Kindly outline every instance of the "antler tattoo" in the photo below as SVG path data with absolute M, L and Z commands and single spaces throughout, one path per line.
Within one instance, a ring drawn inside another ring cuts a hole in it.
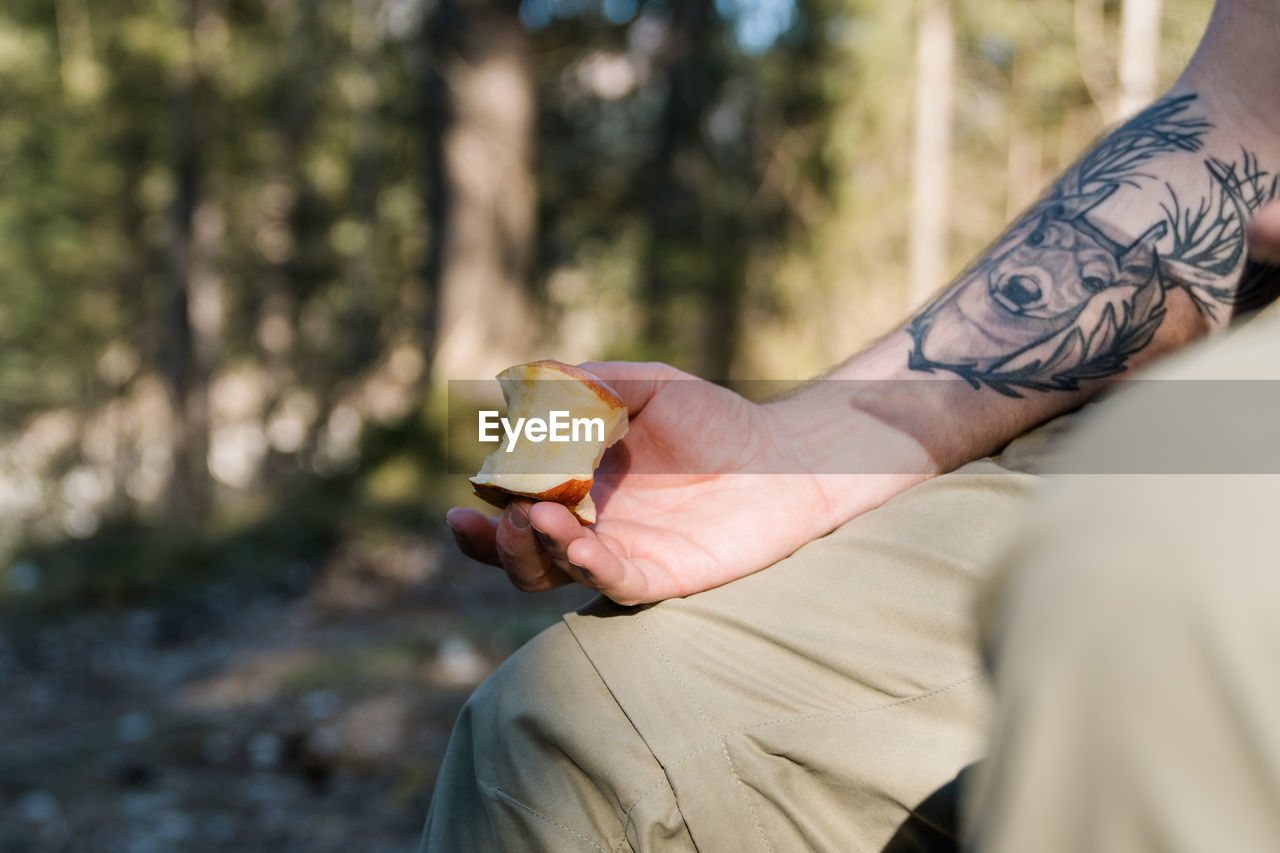
M 1184 205 L 1171 185 L 1164 183 L 1171 199 L 1160 206 L 1164 215 L 1135 240 L 1127 241 L 1089 218 L 1089 212 L 1123 187 L 1140 188 L 1156 178 L 1143 170 L 1157 156 L 1172 152 L 1200 152 L 1212 123 L 1190 112 L 1197 97 L 1190 93 L 1157 102 L 1106 138 L 1079 162 L 952 287 L 917 315 L 907 328 L 914 341 L 908 364 L 912 370 L 951 372 L 972 384 L 1018 398 L 1023 391 L 1076 390 L 1081 382 L 1123 372 L 1130 357 L 1150 344 L 1166 313 L 1164 292 L 1179 287 L 1212 319 L 1218 306 L 1242 307 L 1273 293 L 1266 276 L 1244 262 L 1244 224 L 1254 209 L 1280 193 L 1280 179 L 1259 167 L 1257 156 L 1243 150 L 1241 163 L 1205 158 L 1210 190 L 1192 208 Z

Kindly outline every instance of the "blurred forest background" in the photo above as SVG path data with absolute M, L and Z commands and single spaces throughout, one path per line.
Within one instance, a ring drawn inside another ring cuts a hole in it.
M 1101 131 L 1159 93 L 1188 59 L 1211 8 L 1205 0 L 463 0 L 6 0 L 0 12 L 0 685 L 0 850 L 406 850 L 414 844 L 454 713 L 475 682 L 581 593 L 527 597 L 453 554 L 441 522 L 445 507 L 469 499 L 464 478 L 444 476 L 445 380 L 482 378 L 530 357 L 663 359 L 712 379 L 801 379 L 854 352 L 945 281 Z

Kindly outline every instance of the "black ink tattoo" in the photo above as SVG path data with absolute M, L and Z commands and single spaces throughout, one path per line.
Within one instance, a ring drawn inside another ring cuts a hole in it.
M 1274 295 L 1266 268 L 1248 262 L 1238 284 L 1227 286 L 1238 272 L 1246 249 L 1243 234 L 1244 225 L 1255 211 L 1270 199 L 1280 196 L 1280 176 L 1268 174 L 1259 167 L 1257 157 L 1242 149 L 1240 163 L 1228 163 L 1216 158 L 1206 159 L 1205 164 L 1210 176 L 1209 190 L 1195 211 L 1181 207 L 1173 189 L 1165 184 L 1171 201 L 1161 206 L 1172 227 L 1173 245 L 1164 257 L 1173 279 L 1185 289 L 1200 311 L 1216 321 L 1218 305 L 1237 310 L 1249 310 L 1260 307 Z
M 1245 261 L 1244 224 L 1253 210 L 1280 193 L 1280 178 L 1260 169 L 1256 156 L 1244 150 L 1239 163 L 1206 158 L 1210 190 L 1193 209 L 1184 206 L 1167 182 L 1169 201 L 1162 205 L 1164 216 L 1133 241 L 1090 219 L 1088 213 L 1123 187 L 1140 187 L 1156 178 L 1142 170 L 1154 157 L 1171 151 L 1200 152 L 1211 123 L 1189 113 L 1197 96 L 1190 94 L 1159 101 L 1107 137 L 1075 166 L 953 286 L 914 318 L 907 328 L 914 341 L 908 364 L 913 371 L 951 371 L 977 388 L 984 386 L 1016 398 L 1024 391 L 1073 391 L 1083 382 L 1123 372 L 1130 357 L 1149 344 L 1165 316 L 1165 291 L 1183 289 L 1200 311 L 1213 320 L 1220 305 L 1239 311 L 1273 295 L 1272 280 Z

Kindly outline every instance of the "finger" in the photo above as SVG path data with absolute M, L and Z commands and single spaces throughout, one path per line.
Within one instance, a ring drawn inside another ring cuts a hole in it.
M 1269 264 L 1280 264 L 1280 201 L 1273 201 L 1262 208 L 1255 216 L 1249 225 L 1247 234 L 1251 257 L 1257 261 Z
M 592 538 L 580 538 L 570 543 L 566 550 L 566 555 L 571 565 L 588 579 L 589 585 L 617 603 L 626 606 L 651 602 L 670 596 L 655 587 L 652 580 L 662 574 L 656 564 L 644 558 L 627 558 L 623 549 L 603 535 Z
M 495 542 L 495 534 L 499 519 L 489 517 L 482 513 L 468 508 L 454 507 L 446 515 L 446 522 L 453 534 L 456 544 L 461 552 L 472 559 L 495 566 L 501 565 Z
M 639 363 L 614 361 L 610 362 L 585 362 L 578 366 L 605 381 L 619 396 L 627 406 L 631 417 L 637 415 L 659 390 L 668 382 L 678 379 L 689 379 L 693 377 L 669 365 L 658 362 Z
M 526 500 L 513 500 L 507 507 L 497 527 L 495 540 L 498 556 L 513 585 L 525 592 L 540 591 L 569 583 L 570 579 L 565 573 L 553 565 L 549 556 L 538 540 L 529 520 L 529 509 L 533 502 Z
M 577 582 L 588 587 L 596 588 L 596 584 L 580 567 L 572 564 L 567 557 L 567 549 L 572 542 L 584 538 L 593 538 L 594 534 L 588 527 L 584 527 L 565 506 L 550 502 L 540 502 L 530 508 L 530 520 L 538 540 L 554 566 Z
M 566 546 L 565 559 L 575 573 L 583 578 L 582 582 L 620 603 L 633 603 L 619 600 L 615 595 L 624 595 L 629 591 L 626 587 L 625 580 L 627 569 L 620 554 L 616 553 L 598 539 L 580 538 Z
M 576 532 L 556 529 L 569 540 L 563 547 L 551 546 L 563 554 L 565 573 L 578 583 L 594 589 L 619 604 L 626 606 L 654 602 L 680 594 L 673 575 L 667 568 L 648 558 L 629 556 L 625 547 L 611 537 L 581 526 L 570 516 L 570 520 L 580 529 Z M 549 528 L 562 522 L 557 513 L 535 508 L 533 514 L 536 525 Z

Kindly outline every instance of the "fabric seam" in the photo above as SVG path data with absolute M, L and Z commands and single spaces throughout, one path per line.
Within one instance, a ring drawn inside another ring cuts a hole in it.
M 709 730 L 715 735 L 716 729 L 703 709 L 667 655 L 645 623 L 642 614 L 636 614 L 633 618 L 652 646 L 675 679 L 679 688 Z
M 765 833 L 762 823 L 756 810 L 750 800 L 746 784 L 739 775 L 729 752 L 727 744 L 728 739 L 727 735 L 721 738 L 721 750 L 730 770 L 731 775 L 736 783 L 740 797 L 747 808 L 758 835 L 768 851 L 772 853 L 773 848 Z
M 636 614 L 635 620 L 650 643 L 676 680 L 677 684 L 689 703 L 693 706 L 704 723 L 713 734 L 717 731 L 710 719 L 687 686 L 673 664 L 646 625 L 642 614 Z M 759 837 L 766 849 L 772 852 L 773 848 L 765 834 L 759 816 L 747 794 L 746 786 L 740 777 L 727 749 L 727 735 L 721 735 L 722 752 L 726 760 L 731 777 L 736 784 L 739 797 L 747 809 Z
M 718 730 L 690 690 L 674 664 L 645 622 L 641 611 L 631 617 L 675 681 L 678 688 L 710 731 L 711 738 L 668 764 L 660 762 L 650 747 L 648 751 L 663 772 L 662 776 L 641 792 L 624 809 L 620 822 L 623 835 L 620 844 L 627 844 L 627 833 L 634 825 L 634 811 L 643 800 L 664 786 L 671 788 L 670 772 L 719 744 L 741 799 L 751 817 L 758 835 L 768 851 L 774 850 L 764 831 L 759 816 L 747 793 L 747 785 L 740 776 L 728 751 L 728 737 L 782 724 L 831 719 L 851 718 L 928 699 L 982 679 L 981 671 L 921 693 L 867 707 L 848 710 L 782 717 L 728 730 Z M 631 720 L 601 672 L 597 671 L 597 675 L 623 715 Z M 648 748 L 648 740 L 632 722 L 632 729 Z M 590 654 L 585 654 L 589 661 L 595 666 Z M 570 635 L 577 639 L 571 628 Z
M 516 799 L 498 787 L 483 782 L 477 779 L 477 784 L 485 793 L 510 805 L 522 810 L 555 827 L 578 838 L 601 853 L 609 853 L 606 849 L 584 834 Z
M 825 719 L 842 719 L 888 709 L 928 699 L 985 678 L 982 673 L 975 673 L 922 693 L 863 708 L 815 714 L 782 717 L 720 732 L 715 738 L 704 743 L 669 763 L 661 766 L 668 770 L 675 769 L 703 752 L 715 747 L 720 739 L 739 734 L 745 734 L 760 728 L 795 722 L 801 722 Z M 660 780 L 640 794 L 636 802 L 651 792 L 652 788 L 661 785 Z
M 608 693 L 619 713 L 630 725 L 637 738 L 648 752 L 659 772 L 658 777 L 652 784 L 637 795 L 629 804 L 624 806 L 622 815 L 619 819 L 621 836 L 616 844 L 612 845 L 616 851 L 631 848 L 627 833 L 634 825 L 634 810 L 646 797 L 665 786 L 671 793 L 672 803 L 684 822 L 686 832 L 689 832 L 688 824 L 676 799 L 667 770 L 657 758 L 647 740 L 632 720 L 605 678 L 573 629 L 572 625 L 565 621 L 564 626 L 592 668 L 604 689 Z M 686 758 L 689 758 L 713 746 L 716 741 L 712 740 L 691 752 Z M 678 680 L 678 675 L 672 673 Z
M 982 680 L 985 676 L 979 672 L 925 692 L 868 707 L 843 711 L 784 717 L 756 723 L 726 732 L 725 734 L 742 734 L 761 728 L 792 722 L 800 722 L 813 720 L 846 718 L 905 705 L 924 700 L 949 691 L 967 684 Z

